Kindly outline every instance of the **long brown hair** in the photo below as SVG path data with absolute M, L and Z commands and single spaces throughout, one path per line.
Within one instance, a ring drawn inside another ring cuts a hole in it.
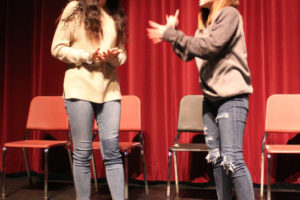
M 198 15 L 198 29 L 200 30 L 204 30 L 206 26 L 210 24 L 217 13 L 219 11 L 224 8 L 228 6 L 232 6 L 233 7 L 238 8 L 239 4 L 239 0 L 214 0 L 214 1 L 210 10 L 206 8 L 201 8 Z
M 89 34 L 93 38 L 99 39 L 99 36 L 103 35 L 102 23 L 100 18 L 101 10 L 98 9 L 98 4 L 100 0 L 68 0 L 71 1 L 76 1 L 78 2 L 77 6 L 71 14 L 67 18 L 63 19 L 65 23 L 73 20 L 74 18 L 79 17 L 80 20 L 83 20 L 85 29 Z M 126 17 L 124 12 L 121 6 L 119 0 L 107 0 L 105 5 L 105 9 L 113 18 L 115 22 L 117 34 L 117 46 L 124 46 L 126 39 L 125 26 L 126 28 Z

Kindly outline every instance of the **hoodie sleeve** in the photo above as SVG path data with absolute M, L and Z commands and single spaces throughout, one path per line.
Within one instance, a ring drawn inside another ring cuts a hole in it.
M 208 35 L 201 35 L 192 37 L 190 36 L 186 36 L 182 31 L 172 28 L 168 28 L 163 35 L 163 39 L 171 43 L 176 54 L 182 59 L 186 61 L 193 59 L 194 57 L 198 57 L 203 59 L 207 59 L 211 56 L 219 54 L 222 50 L 228 43 L 235 32 L 238 26 L 239 20 L 239 12 L 235 8 L 231 7 L 226 7 L 220 11 L 212 22 L 208 31 Z

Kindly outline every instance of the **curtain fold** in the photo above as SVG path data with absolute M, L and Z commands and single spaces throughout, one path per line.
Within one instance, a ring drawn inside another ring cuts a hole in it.
M 153 44 L 147 39 L 146 30 L 148 26 L 148 20 L 165 23 L 165 14 L 174 14 L 176 9 L 180 9 L 179 21 L 179 28 L 189 35 L 193 35 L 197 27 L 198 1 L 168 0 L 120 0 L 128 17 L 128 40 L 126 46 L 128 53 L 128 59 L 125 65 L 117 68 L 123 95 L 130 94 L 140 96 L 142 104 L 142 124 L 145 141 L 145 152 L 148 177 L 150 181 L 167 181 L 167 169 L 168 147 L 174 143 L 176 132 L 179 101 L 184 96 L 190 94 L 202 94 L 198 81 L 199 74 L 194 61 L 186 62 L 181 61 L 173 52 L 171 47 L 168 43 Z M 68 0 L 29 0 L 25 1 L 13 0 L 0 0 L 0 119 L 1 149 L 5 142 L 23 138 L 29 103 L 32 97 L 39 95 L 62 95 L 65 64 L 52 57 L 50 51 L 51 44 L 56 26 L 56 21 Z M 300 16 L 298 12 L 300 8 L 300 0 L 294 0 L 284 1 L 280 0 L 240 0 L 241 4 L 239 9 L 243 17 L 248 51 L 248 62 L 252 77 L 254 92 L 250 97 L 250 107 L 244 142 L 244 156 L 255 184 L 260 182 L 260 162 L 261 144 L 264 133 L 265 104 L 267 99 L 271 94 L 280 93 L 300 93 L 300 62 L 298 58 L 300 51 Z M 179 181 L 207 182 L 212 179 L 210 167 L 206 162 L 203 154 L 178 153 L 179 169 Z M 300 165 L 284 166 L 283 162 L 292 162 L 299 163 L 299 158 L 288 156 L 277 158 L 274 169 L 278 168 L 272 179 L 288 182 L 299 182 Z M 17 173 L 25 171 L 24 160 L 20 151 L 9 150 L 7 158 L 7 173 Z M 32 164 L 32 170 L 38 173 L 43 172 L 41 151 L 32 151 L 28 153 Z M 292 136 L 272 136 L 268 142 L 295 143 L 300 143 L 299 135 Z M 96 153 L 98 174 L 100 178 L 105 176 L 102 162 L 100 158 L 100 153 Z M 197 136 L 182 136 L 181 142 L 189 142 L 203 140 Z M 134 178 L 141 179 L 139 167 L 134 167 L 135 161 L 130 169 Z M 41 137 L 56 137 L 49 133 L 45 133 Z M 59 165 L 66 165 L 61 155 Z M 136 153 L 131 159 L 139 159 Z M 123 134 L 120 139 L 128 139 Z

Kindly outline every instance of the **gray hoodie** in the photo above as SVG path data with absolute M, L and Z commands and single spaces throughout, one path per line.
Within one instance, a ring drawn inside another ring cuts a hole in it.
M 225 7 L 217 13 L 212 22 L 204 31 L 197 30 L 194 37 L 186 36 L 182 31 L 172 28 L 168 28 L 163 35 L 163 39 L 171 43 L 176 54 L 185 61 L 188 61 L 195 58 L 200 75 L 199 80 L 203 94 L 212 101 L 216 101 L 222 99 L 243 94 L 251 94 L 253 91 L 250 74 L 247 62 L 247 53 L 245 41 L 245 37 L 243 27 L 243 20 L 237 9 L 230 7 Z

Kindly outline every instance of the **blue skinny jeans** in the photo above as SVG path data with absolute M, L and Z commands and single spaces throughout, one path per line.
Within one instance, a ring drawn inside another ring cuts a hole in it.
M 203 120 L 205 136 L 205 139 L 208 146 L 209 152 L 206 158 L 208 162 L 212 163 L 213 167 L 214 180 L 215 180 L 218 198 L 220 200 L 232 200 L 232 187 L 234 187 L 239 200 L 254 200 L 254 195 L 252 179 L 243 157 L 243 142 L 244 132 L 248 111 L 248 95 L 240 95 L 238 96 L 214 102 L 209 101 L 207 98 L 204 98 L 203 111 Z
M 95 115 L 99 130 L 100 144 L 102 157 L 104 161 L 107 181 L 110 189 L 111 195 L 113 200 L 124 200 L 124 173 L 121 155 L 119 149 L 118 138 L 119 130 L 121 105 L 119 100 L 106 102 L 102 104 L 99 104 L 87 101 L 75 99 L 66 99 L 65 102 L 71 128 L 73 147 L 73 169 L 77 200 L 90 200 L 91 188 L 91 176 L 90 163 L 92 151 L 92 142 L 93 136 L 92 131 L 93 121 Z

